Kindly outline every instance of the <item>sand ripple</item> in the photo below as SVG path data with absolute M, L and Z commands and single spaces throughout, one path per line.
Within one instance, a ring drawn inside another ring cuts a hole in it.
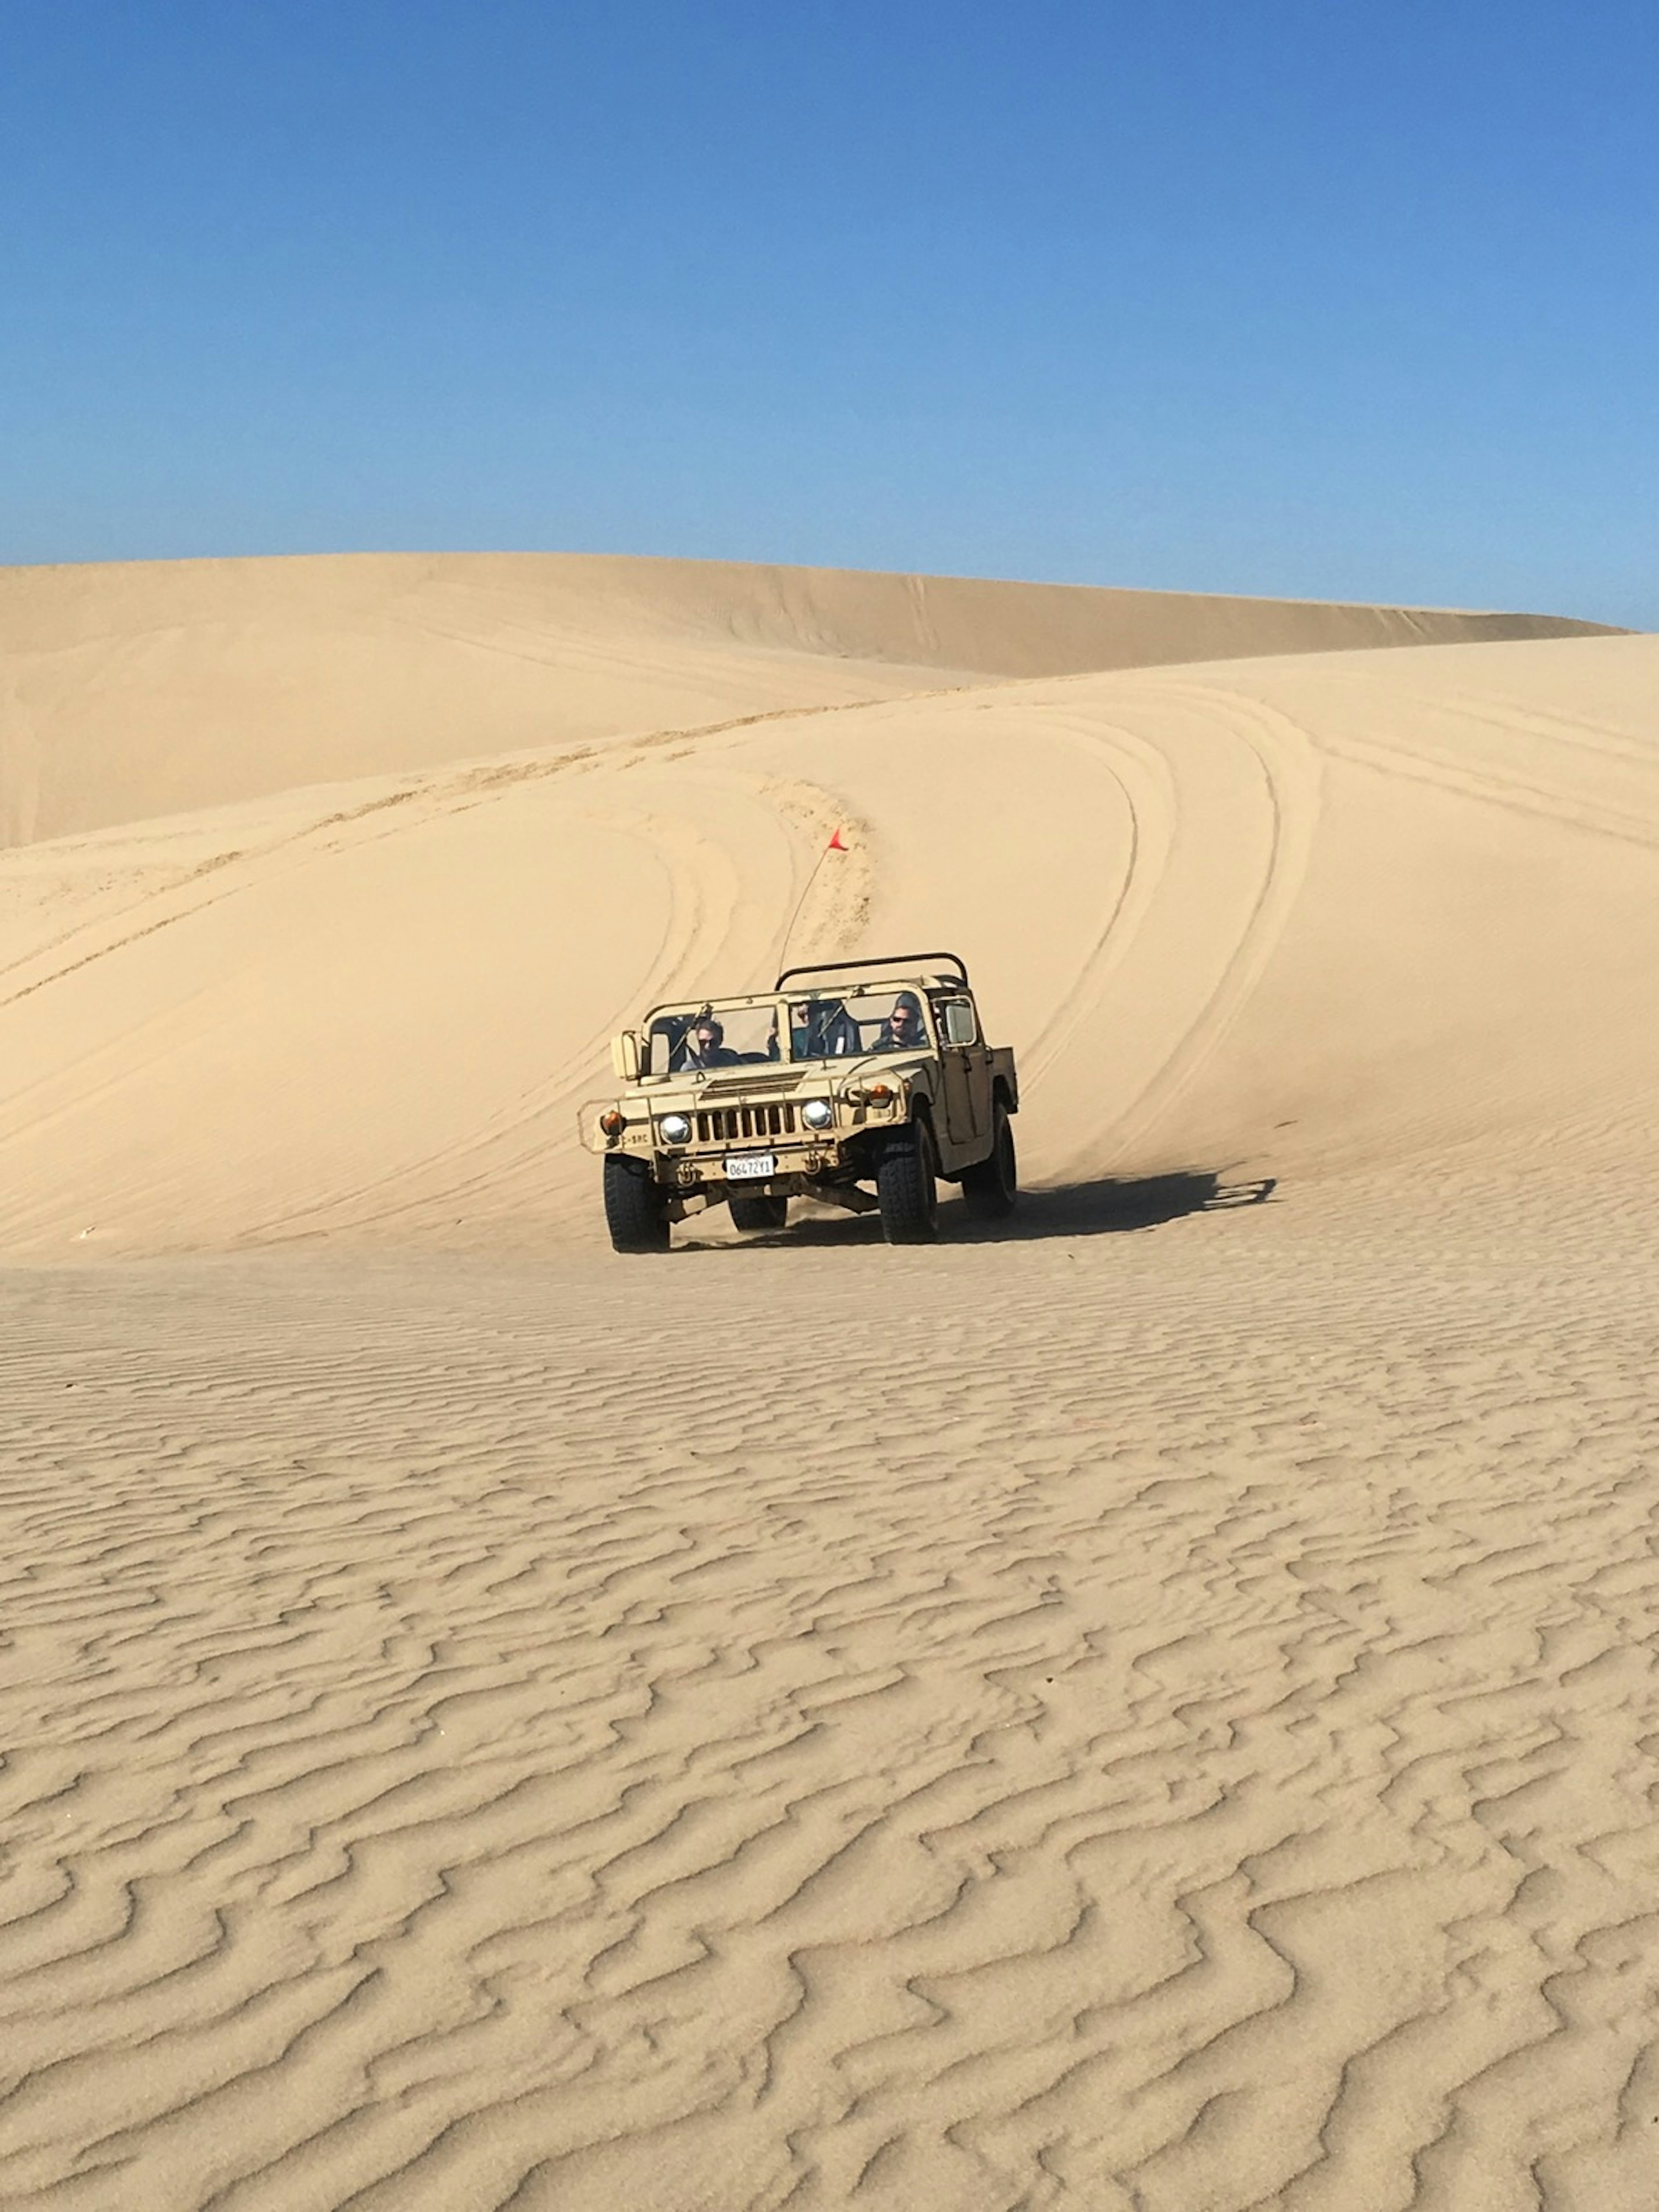
M 264 1262 L 4 1279 L 8 1407 L 1 2182 L 12 2203 L 85 2206 L 952 2206 L 1638 2207 L 1659 2189 L 1653 1517 L 1659 1501 L 1646 1397 L 1659 1279 L 1623 1199 L 1589 1186 L 1498 1222 L 1479 1187 L 1441 1194 L 1437 1238 L 1392 1237 L 1387 1192 L 1203 1212 L 1158 1230 L 892 1255 L 850 1230 L 835 1249 L 707 1251 L 654 1281 L 644 1361 L 636 1270 Z

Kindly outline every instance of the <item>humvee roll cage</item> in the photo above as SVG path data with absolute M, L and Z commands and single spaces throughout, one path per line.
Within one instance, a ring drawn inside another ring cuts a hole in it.
M 778 977 L 773 989 L 781 992 L 793 977 L 828 975 L 858 969 L 897 974 L 908 970 L 927 970 L 937 963 L 949 963 L 954 968 L 962 988 L 969 988 L 966 966 L 959 956 L 949 952 L 933 951 L 869 958 L 816 963 L 786 969 Z

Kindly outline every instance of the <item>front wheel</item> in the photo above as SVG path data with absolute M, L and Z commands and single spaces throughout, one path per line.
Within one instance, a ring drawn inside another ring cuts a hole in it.
M 926 1121 L 918 1121 L 891 1136 L 881 1157 L 877 1180 L 878 1206 L 885 1240 L 893 1244 L 927 1243 L 936 1236 L 938 1159 L 932 1132 Z
M 782 1231 L 787 1225 L 788 1202 L 787 1195 L 748 1194 L 739 1196 L 733 1193 L 729 1200 L 730 1214 L 734 1225 L 739 1231 L 756 1232 Z
M 1017 1159 L 1011 1119 L 1005 1106 L 999 1101 L 994 1109 L 993 1146 L 986 1159 L 965 1170 L 960 1181 L 963 1195 L 969 1215 L 979 1220 L 1005 1219 L 1013 1210 L 1018 1194 Z
M 620 1254 L 665 1253 L 670 1245 L 670 1225 L 664 1194 L 648 1171 L 635 1162 L 611 1155 L 604 1160 L 604 1197 L 606 1221 L 613 1249 Z

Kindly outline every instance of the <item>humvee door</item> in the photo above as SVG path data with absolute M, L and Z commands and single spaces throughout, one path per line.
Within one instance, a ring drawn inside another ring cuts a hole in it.
M 991 1059 L 980 1030 L 974 1000 L 964 993 L 934 999 L 935 1024 L 940 1046 L 948 1133 L 953 1147 L 972 1147 L 982 1144 L 991 1130 Z

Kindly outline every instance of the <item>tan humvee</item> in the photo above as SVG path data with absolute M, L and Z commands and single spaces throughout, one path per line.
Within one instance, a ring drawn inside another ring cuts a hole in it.
M 878 1210 L 888 1242 L 926 1242 L 935 1235 L 938 1180 L 959 1183 L 970 1212 L 984 1218 L 1006 1216 L 1015 1202 L 1018 1174 L 1011 1120 L 1020 1103 L 1012 1051 L 987 1045 L 964 965 L 956 955 L 933 953 L 787 969 L 769 993 L 653 1009 L 611 1044 L 617 1094 L 581 1109 L 582 1140 L 603 1157 L 606 1224 L 618 1252 L 665 1251 L 673 1220 L 725 1203 L 740 1230 L 781 1230 L 792 1196 L 808 1196 L 857 1212 Z

